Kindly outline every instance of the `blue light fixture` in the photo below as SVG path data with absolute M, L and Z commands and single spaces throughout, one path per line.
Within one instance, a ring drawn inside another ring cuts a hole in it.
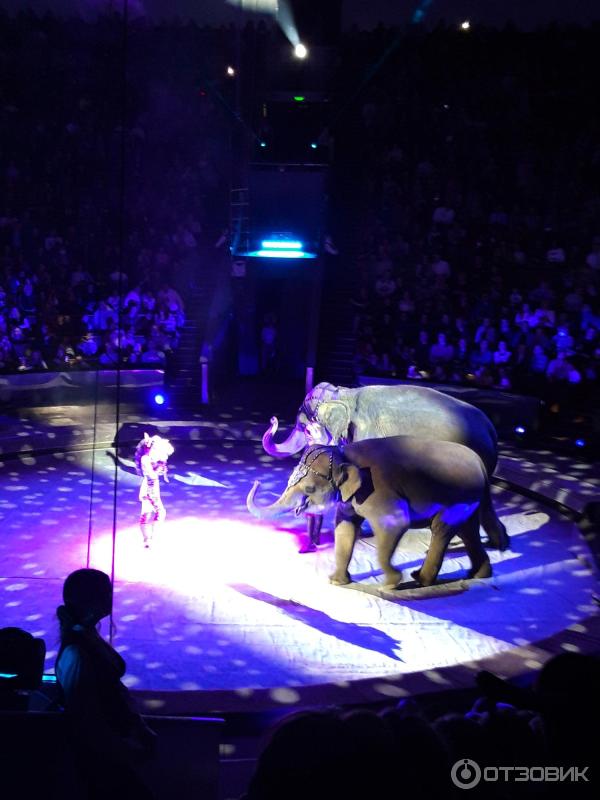
M 303 243 L 299 241 L 273 240 L 265 240 L 261 242 L 261 247 L 266 250 L 301 250 L 303 246 Z
M 163 406 L 166 402 L 166 398 L 164 394 L 160 392 L 156 392 L 153 397 L 153 400 L 155 404 L 159 406 Z
M 586 443 L 584 439 L 579 438 L 575 440 L 575 446 L 581 448 L 585 447 Z
M 287 231 L 270 231 L 266 234 L 264 239 L 260 239 L 255 245 L 256 249 L 243 252 L 239 251 L 235 254 L 256 258 L 283 259 L 291 260 L 300 259 L 316 259 L 318 254 L 311 246 L 306 247 L 304 242 L 297 237 L 293 232 Z
M 514 427 L 514 431 L 517 435 L 521 435 L 525 434 L 526 430 L 524 426 L 518 425 Z
M 306 252 L 301 250 L 267 249 L 261 249 L 256 251 L 252 251 L 247 255 L 251 257 L 266 258 L 302 259 L 311 259 L 316 258 L 316 254 Z

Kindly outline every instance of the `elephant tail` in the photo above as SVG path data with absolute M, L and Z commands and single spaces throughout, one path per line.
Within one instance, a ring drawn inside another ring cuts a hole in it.
M 490 486 L 486 481 L 486 486 L 481 501 L 479 509 L 479 517 L 480 523 L 488 537 L 488 546 L 502 551 L 510 548 L 510 539 L 507 533 L 505 526 L 499 518 L 494 508 L 491 495 Z

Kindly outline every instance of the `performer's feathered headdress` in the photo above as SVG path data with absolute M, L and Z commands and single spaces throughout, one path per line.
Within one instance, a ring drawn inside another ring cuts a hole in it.
M 137 474 L 142 476 L 141 461 L 142 457 L 152 449 L 154 457 L 153 460 L 156 464 L 162 465 L 166 468 L 167 461 L 170 455 L 174 453 L 174 448 L 170 441 L 158 435 L 150 436 L 145 431 L 144 436 L 138 444 L 135 451 L 134 458 Z

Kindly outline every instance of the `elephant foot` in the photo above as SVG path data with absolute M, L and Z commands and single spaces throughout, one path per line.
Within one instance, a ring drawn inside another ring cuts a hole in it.
M 383 586 L 386 588 L 395 588 L 403 582 L 403 575 L 401 570 L 391 569 L 384 572 L 384 582 Z
M 343 572 L 336 572 L 329 576 L 329 582 L 334 585 L 346 585 L 351 583 L 351 579 L 350 575 L 347 571 Z
M 492 549 L 496 549 L 503 551 L 510 548 L 510 538 L 506 532 L 506 528 L 502 525 L 499 529 L 487 533 L 488 535 L 488 539 L 487 546 Z
M 477 569 L 473 568 L 467 573 L 467 578 L 472 579 L 476 578 L 479 579 L 483 579 L 488 578 L 492 576 L 492 567 L 490 562 L 486 559 Z
M 428 578 L 423 575 L 422 570 L 418 569 L 411 572 L 411 576 L 418 585 L 422 587 L 427 587 L 431 586 L 435 583 L 435 579 Z

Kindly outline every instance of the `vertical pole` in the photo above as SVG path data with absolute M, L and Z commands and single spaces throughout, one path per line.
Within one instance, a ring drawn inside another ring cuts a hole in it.
M 205 405 L 209 404 L 209 385 L 208 362 L 207 358 L 201 361 L 201 403 Z
M 314 366 L 307 366 L 306 370 L 305 389 L 305 395 L 312 390 L 314 383 Z
M 308 269 L 314 270 L 310 278 L 311 282 L 309 300 L 306 357 L 307 370 L 306 371 L 306 380 L 307 392 L 312 388 L 314 377 L 314 369 L 317 359 L 318 334 L 319 332 L 322 285 L 322 260 L 320 256 L 316 263 Z

